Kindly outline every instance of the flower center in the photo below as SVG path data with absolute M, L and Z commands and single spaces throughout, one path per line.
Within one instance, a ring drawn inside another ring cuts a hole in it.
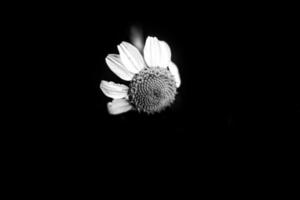
M 172 74 L 166 68 L 154 67 L 146 67 L 134 76 L 129 86 L 129 92 L 128 90 L 129 99 L 130 103 L 140 112 L 152 113 L 159 112 L 171 105 L 171 103 L 175 100 L 176 90 L 176 85 L 175 80 Z

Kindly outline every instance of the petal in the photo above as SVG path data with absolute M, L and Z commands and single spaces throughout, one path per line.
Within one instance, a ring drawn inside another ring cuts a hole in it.
M 171 51 L 169 46 L 166 42 L 162 41 L 160 41 L 155 37 L 148 37 L 146 41 L 146 42 L 144 50 L 144 57 L 146 62 L 148 66 L 153 67 L 167 67 L 167 66 L 171 59 Z
M 180 86 L 181 82 L 180 76 L 179 74 L 178 67 L 174 64 L 176 63 L 170 62 L 168 66 L 169 69 L 172 75 L 174 76 L 177 88 Z
M 129 71 L 133 73 L 137 73 L 146 66 L 142 56 L 136 47 L 135 47 L 129 43 L 125 42 L 122 42 L 119 46 L 118 44 L 118 48 L 120 55 L 120 57 L 123 64 Z
M 122 63 L 119 55 L 115 54 L 109 54 L 105 59 L 108 66 L 117 76 L 124 80 L 129 81 L 133 79 L 134 73 L 130 72 Z
M 144 49 L 144 57 L 146 62 L 149 67 L 158 67 L 159 59 L 159 51 L 160 47 L 158 39 L 155 37 L 149 37 L 151 36 L 147 37 Z
M 100 88 L 105 95 L 111 98 L 118 99 L 122 98 L 127 97 L 128 87 L 125 85 L 121 84 L 117 84 L 113 82 L 110 82 L 102 80 L 100 84 Z
M 107 105 L 108 111 L 110 114 L 115 115 L 123 113 L 128 111 L 132 109 L 132 107 L 128 102 L 127 100 L 123 99 L 114 99 L 113 101 L 108 103 Z
M 160 41 L 160 47 L 161 51 L 160 49 L 161 54 L 160 61 L 160 66 L 163 67 L 167 67 L 168 63 L 169 64 L 171 60 L 171 51 L 169 46 L 166 42 L 162 41 Z

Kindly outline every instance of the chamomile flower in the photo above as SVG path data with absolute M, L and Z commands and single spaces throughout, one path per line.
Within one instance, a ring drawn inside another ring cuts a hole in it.
M 120 114 L 132 110 L 136 110 L 140 112 L 145 112 L 150 114 L 162 111 L 163 110 L 174 102 L 178 87 L 180 86 L 181 82 L 177 66 L 171 61 L 171 51 L 169 46 L 166 42 L 158 40 L 156 37 L 147 37 L 143 52 L 143 57 L 137 48 L 128 42 L 123 42 L 117 46 L 119 54 L 109 54 L 105 59 L 108 66 L 118 77 L 126 81 L 130 81 L 128 85 L 114 83 L 114 82 L 102 80 L 100 84 L 100 88 L 105 95 L 113 99 L 112 102 L 107 103 L 108 112 L 113 115 Z

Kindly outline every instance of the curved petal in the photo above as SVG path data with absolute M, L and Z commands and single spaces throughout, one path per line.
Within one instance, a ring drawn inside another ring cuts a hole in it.
M 160 41 L 155 37 L 148 37 L 144 48 L 144 57 L 146 62 L 148 66 L 153 67 L 167 67 L 168 64 L 171 60 L 171 51 L 169 45 L 165 42 L 164 41 Z
M 123 99 L 114 99 L 113 101 L 108 103 L 107 105 L 108 111 L 110 114 L 115 115 L 123 113 L 128 111 L 132 109 L 132 107 L 128 102 L 127 100 Z
M 106 62 L 108 66 L 111 70 L 112 71 L 119 77 L 124 80 L 129 81 L 133 79 L 134 73 L 130 72 L 122 63 L 119 55 L 115 54 L 109 54 L 105 59 Z
M 170 62 L 168 66 L 169 69 L 172 75 L 174 76 L 177 88 L 180 86 L 181 82 L 180 76 L 179 74 L 178 67 L 174 64 L 176 63 Z
M 109 97 L 114 99 L 118 99 L 127 97 L 128 91 L 128 87 L 125 85 L 121 84 L 117 84 L 113 82 L 110 82 L 102 80 L 100 84 L 100 88 L 105 95 Z
M 136 47 L 127 42 L 123 42 L 117 47 L 118 49 L 120 54 L 120 58 L 123 64 L 129 71 L 133 73 L 137 73 L 141 70 L 146 66 L 142 56 Z

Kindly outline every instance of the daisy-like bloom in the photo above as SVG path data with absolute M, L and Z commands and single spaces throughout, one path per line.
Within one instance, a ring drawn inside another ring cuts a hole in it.
M 128 86 L 102 80 L 100 84 L 100 88 L 105 95 L 114 99 L 107 104 L 108 112 L 113 115 L 120 114 L 132 110 L 136 110 L 140 112 L 145 112 L 150 114 L 161 111 L 172 104 L 174 102 L 178 87 L 180 86 L 181 82 L 177 66 L 171 61 L 171 51 L 169 46 L 166 42 L 158 40 L 156 37 L 147 37 L 143 52 L 143 57 L 135 46 L 127 42 L 123 42 L 117 46 L 119 54 L 109 54 L 105 59 L 108 66 L 117 76 L 126 81 L 130 81 Z

